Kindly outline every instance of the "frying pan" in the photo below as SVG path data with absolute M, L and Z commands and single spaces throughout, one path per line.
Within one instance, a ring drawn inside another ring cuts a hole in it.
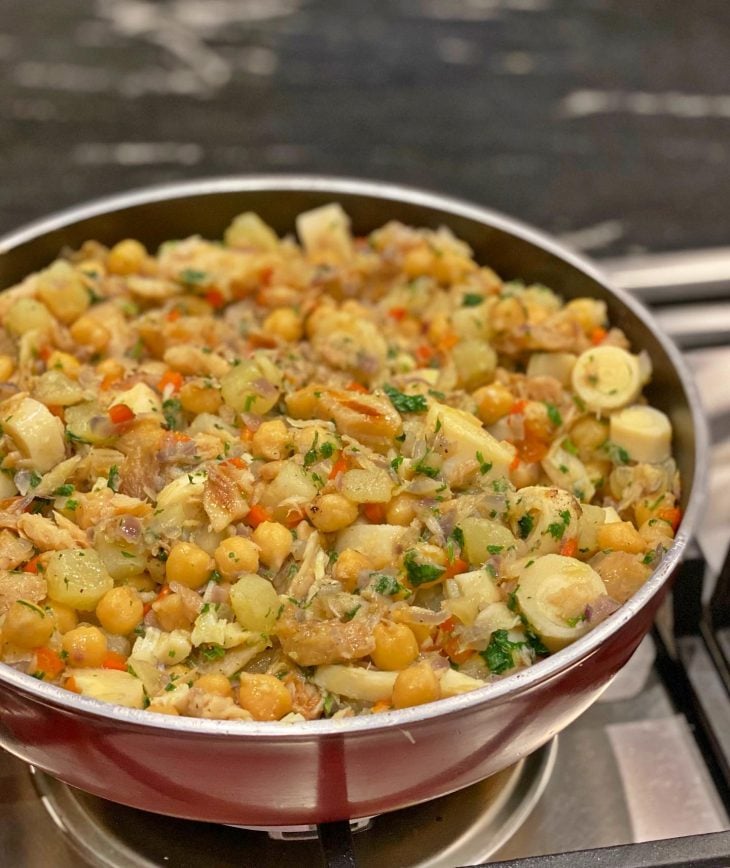
M 340 720 L 321 720 L 291 724 L 232 722 L 153 715 L 142 710 L 114 707 L 37 680 L 0 663 L 0 744 L 18 757 L 72 785 L 102 797 L 145 810 L 204 821 L 266 826 L 329 822 L 390 811 L 455 791 L 501 770 L 534 751 L 574 720 L 598 697 L 629 658 L 650 627 L 699 514 L 706 473 L 707 433 L 695 391 L 680 355 L 638 301 L 608 285 L 597 267 L 547 236 L 491 210 L 426 192 L 375 182 L 319 177 L 248 176 L 175 184 L 109 198 L 57 214 L 0 239 L 0 287 L 7 287 L 53 260 L 65 246 L 76 247 L 89 238 L 109 245 L 125 237 L 137 237 L 152 249 L 165 240 L 194 234 L 217 238 L 237 213 L 253 210 L 280 233 L 292 232 L 297 213 L 337 200 L 351 216 L 355 234 L 365 234 L 392 219 L 423 227 L 447 226 L 473 248 L 477 261 L 491 265 L 502 277 L 543 283 L 567 298 L 586 295 L 606 300 L 611 321 L 625 331 L 635 348 L 648 350 L 655 373 L 646 393 L 651 403 L 668 413 L 674 429 L 674 449 L 683 483 L 683 518 L 674 543 L 646 584 L 618 611 L 573 645 L 530 667 L 473 692 L 418 707 Z

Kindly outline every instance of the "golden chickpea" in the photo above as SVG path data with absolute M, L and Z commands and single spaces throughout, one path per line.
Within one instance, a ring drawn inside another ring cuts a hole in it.
M 307 512 L 312 523 L 318 530 L 328 533 L 341 530 L 353 523 L 358 515 L 358 506 L 339 493 L 331 493 L 318 496 L 311 505 L 307 507 Z
M 295 342 L 301 340 L 303 333 L 303 324 L 302 317 L 292 307 L 282 307 L 273 311 L 266 318 L 263 323 L 263 331 L 268 334 L 272 334 L 277 337 L 287 342 Z
M 252 455 L 262 457 L 269 461 L 280 460 L 290 456 L 293 447 L 292 439 L 286 426 L 282 420 L 278 419 L 263 422 L 253 435 L 251 442 Z
M 436 314 L 429 324 L 427 332 L 428 338 L 432 343 L 437 344 L 442 340 L 451 335 L 452 331 L 451 325 L 448 318 L 445 314 Z
M 171 593 L 163 597 L 152 602 L 151 607 L 159 623 L 163 630 L 170 632 L 176 629 L 190 629 L 192 621 L 184 604 L 182 596 L 176 593 Z
M 570 430 L 570 438 L 578 449 L 581 460 L 585 461 L 592 457 L 598 448 L 607 440 L 609 431 L 607 422 L 590 416 L 580 418 Z
M 415 635 L 405 624 L 382 621 L 375 626 L 373 633 L 375 644 L 375 648 L 370 656 L 374 664 L 381 670 L 394 671 L 404 670 L 418 657 L 419 649 Z
M 490 324 L 492 331 L 498 334 L 507 332 L 513 333 L 519 329 L 526 321 L 526 312 L 523 304 L 517 297 L 511 297 L 503 298 L 496 302 L 492 310 Z
M 214 694 L 219 696 L 228 697 L 232 696 L 232 688 L 229 679 L 221 673 L 212 673 L 200 676 L 195 682 L 194 686 L 208 693 Z
M 134 630 L 142 620 L 144 612 L 143 603 L 136 590 L 128 586 L 121 586 L 110 589 L 101 599 L 96 608 L 96 615 L 101 625 L 107 632 L 120 635 L 126 635 Z
M 80 363 L 75 357 L 68 353 L 57 350 L 55 350 L 50 353 L 46 363 L 47 370 L 59 370 L 67 376 L 71 378 L 76 378 L 81 367 Z
M 414 278 L 429 273 L 432 269 L 434 257 L 430 250 L 425 246 L 420 246 L 407 251 L 404 256 L 402 266 L 405 273 L 408 277 Z
M 509 413 L 515 399 L 511 392 L 503 385 L 499 383 L 491 383 L 478 389 L 473 393 L 473 397 L 477 403 L 477 415 L 485 425 L 492 425 Z
M 217 568 L 224 578 L 230 579 L 242 572 L 254 573 L 258 571 L 259 561 L 259 555 L 257 545 L 249 539 L 239 536 L 234 536 L 223 540 L 215 550 L 214 557 Z
M 368 557 L 355 549 L 349 548 L 345 548 L 339 555 L 333 569 L 333 577 L 342 584 L 345 590 L 352 592 L 357 586 L 358 579 L 362 571 L 372 569 L 372 563 Z
M 586 334 L 591 334 L 595 329 L 603 327 L 606 323 L 606 310 L 605 303 L 596 299 L 584 298 L 578 298 L 570 301 L 566 304 L 565 309 L 566 313 L 570 312 Z
M 179 399 L 184 410 L 197 415 L 203 413 L 216 414 L 222 403 L 222 397 L 219 389 L 203 379 L 196 379 L 187 382 L 180 388 Z
M 0 357 L 0 382 L 7 381 L 11 376 L 15 368 L 14 359 L 10 356 L 3 353 Z
M 115 379 L 120 379 L 125 375 L 126 369 L 117 359 L 109 358 L 101 361 L 96 365 L 96 373 L 103 378 L 109 378 L 109 382 Z
M 418 504 L 418 500 L 414 496 L 403 493 L 397 495 L 387 504 L 386 511 L 386 520 L 388 524 L 403 526 L 408 526 L 412 522 L 416 515 L 416 508 Z
M 252 534 L 253 541 L 259 548 L 259 558 L 264 565 L 274 570 L 278 570 L 292 549 L 293 543 L 291 531 L 282 524 L 277 522 L 265 521 L 258 525 Z
M 171 547 L 166 564 L 166 576 L 168 582 L 175 581 L 187 587 L 194 589 L 200 588 L 209 580 L 210 574 L 214 568 L 214 562 L 208 553 L 196 544 L 182 541 L 178 541 Z
M 394 708 L 406 708 L 434 701 L 440 698 L 441 693 L 439 681 L 428 661 L 421 661 L 399 672 L 394 685 L 392 697 L 392 704 Z
M 111 335 L 108 328 L 98 319 L 89 315 L 83 315 L 72 324 L 70 328 L 70 333 L 73 340 L 80 344 L 93 350 L 99 352 L 105 349 L 109 342 Z
M 140 242 L 134 239 L 126 239 L 119 242 L 112 247 L 107 255 L 106 266 L 110 273 L 120 275 L 129 275 L 138 272 L 142 267 L 147 257 L 147 250 Z
M 179 710 L 173 705 L 162 702 L 157 702 L 153 700 L 148 707 L 147 710 L 151 712 L 173 716 L 179 716 Z
M 78 617 L 75 609 L 67 605 L 55 601 L 49 600 L 47 605 L 51 610 L 52 616 L 55 622 L 56 628 L 60 634 L 64 634 L 75 628 L 78 624 Z
M 599 549 L 608 549 L 627 552 L 636 554 L 645 551 L 647 543 L 631 522 L 612 522 L 599 527 L 597 533 L 597 541 Z
M 410 610 L 408 606 L 404 608 L 391 610 L 390 617 L 398 623 L 402 623 L 406 624 L 415 637 L 420 648 L 425 641 L 430 638 L 434 628 L 430 625 L 418 622 L 412 622 L 409 620 L 410 616 Z
M 3 640 L 24 649 L 31 649 L 44 645 L 50 638 L 54 629 L 54 622 L 52 616 L 41 607 L 33 603 L 23 600 L 17 600 L 11 604 L 6 614 L 2 632 Z
M 250 713 L 257 721 L 272 721 L 280 719 L 292 710 L 292 698 L 286 686 L 274 676 L 262 674 L 250 674 L 244 673 L 240 675 L 239 705 Z
M 67 662 L 69 666 L 80 668 L 95 668 L 101 666 L 107 651 L 107 639 L 103 632 L 95 626 L 79 626 L 63 635 L 62 640 L 62 648 L 68 655 Z

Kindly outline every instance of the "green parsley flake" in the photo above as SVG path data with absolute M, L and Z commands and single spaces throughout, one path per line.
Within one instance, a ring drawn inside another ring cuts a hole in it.
M 445 573 L 445 568 L 434 564 L 427 564 L 421 563 L 416 560 L 416 552 L 412 550 L 407 552 L 404 558 L 404 563 L 411 586 L 415 587 L 438 580 Z
M 422 395 L 408 395 L 401 392 L 387 384 L 383 386 L 383 390 L 397 411 L 403 413 L 423 413 L 427 411 L 428 405 L 426 397 Z

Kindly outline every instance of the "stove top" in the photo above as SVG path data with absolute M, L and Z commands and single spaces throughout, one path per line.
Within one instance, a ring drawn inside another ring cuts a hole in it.
M 600 699 L 551 744 L 495 777 L 439 800 L 376 818 L 352 835 L 347 824 L 327 824 L 306 841 L 300 832 L 281 833 L 273 840 L 266 832 L 196 823 L 146 814 L 89 796 L 32 770 L 8 754 L 0 752 L 0 850 L 13 868 L 67 868 L 85 865 L 115 868 L 217 866 L 319 865 L 451 868 L 483 864 L 535 868 L 596 864 L 626 868 L 653 868 L 685 865 L 728 868 L 730 855 L 730 558 L 726 559 L 730 529 L 730 393 L 726 385 L 730 359 L 730 251 L 710 251 L 705 254 L 674 254 L 605 263 L 615 283 L 631 289 L 654 307 L 664 327 L 680 345 L 695 376 L 710 422 L 713 443 L 707 516 L 680 569 L 674 592 L 662 609 L 653 632 Z

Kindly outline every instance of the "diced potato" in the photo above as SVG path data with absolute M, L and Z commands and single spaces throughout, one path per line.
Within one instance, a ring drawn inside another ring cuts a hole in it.
M 426 419 L 426 427 L 429 433 L 432 451 L 444 457 L 440 472 L 449 485 L 464 484 L 469 481 L 481 466 L 488 469 L 483 473 L 483 478 L 489 481 L 506 477 L 515 454 L 514 448 L 505 442 L 500 442 L 484 429 L 478 419 L 471 414 L 439 403 L 433 403 L 429 409 Z M 464 471 L 464 462 L 470 462 L 473 472 L 465 478 Z
M 338 203 L 332 203 L 311 210 L 298 215 L 296 222 L 297 233 L 305 251 L 309 254 L 324 252 L 332 253 L 339 258 L 348 258 L 352 251 L 352 240 L 349 217 Z
M 393 483 L 387 471 L 378 469 L 354 469 L 343 473 L 341 493 L 356 503 L 385 503 L 390 501 L 393 488 Z
M 397 556 L 397 550 L 402 544 L 408 531 L 404 527 L 397 525 L 387 525 L 355 524 L 345 529 L 338 534 L 336 544 L 336 551 L 341 552 L 348 548 L 353 549 L 367 556 L 373 569 L 381 569 L 394 563 Z
M 138 383 L 129 389 L 116 395 L 113 401 L 114 404 L 123 404 L 133 411 L 135 415 L 153 414 L 161 418 L 163 416 L 161 400 L 157 394 L 151 387 L 144 383 Z
M 478 339 L 466 339 L 454 346 L 451 352 L 457 371 L 460 385 L 470 391 L 488 383 L 493 380 L 497 362 L 497 355 L 495 351 L 486 341 Z
M 74 679 L 81 694 L 96 699 L 122 706 L 134 708 L 144 708 L 144 686 L 141 680 L 128 672 L 99 668 L 74 669 Z
M 53 318 L 47 307 L 35 298 L 23 297 L 16 300 L 7 311 L 3 320 L 3 324 L 8 331 L 17 336 L 23 335 L 31 331 L 47 331 L 53 324 Z
M 48 596 L 55 601 L 83 611 L 93 611 L 101 599 L 114 585 L 113 579 L 106 569 L 101 559 L 95 550 L 86 548 L 56 551 L 51 554 L 46 565 L 46 578 L 48 586 Z
M 285 521 L 291 511 L 301 505 L 309 503 L 316 497 L 318 490 L 311 477 L 298 465 L 287 462 L 283 466 L 278 474 L 266 488 L 261 497 L 262 505 L 272 511 L 275 521 Z
M 246 248 L 264 251 L 275 251 L 279 242 L 277 235 L 255 212 L 245 212 L 236 217 L 224 232 L 224 241 L 229 247 Z
M 531 354 L 526 371 L 528 377 L 547 376 L 552 377 L 557 380 L 564 386 L 569 386 L 571 382 L 572 371 L 577 358 L 576 354 L 563 352 L 540 352 Z
M 71 323 L 85 312 L 90 303 L 90 297 L 81 276 L 71 264 L 63 260 L 58 260 L 38 275 L 37 294 L 41 301 L 48 307 L 55 317 L 65 324 Z
M 228 406 L 239 412 L 246 412 L 262 415 L 270 410 L 278 401 L 280 392 L 281 376 L 275 365 L 261 353 L 232 367 L 221 379 L 221 392 L 223 399 Z
M 273 628 L 278 616 L 281 605 L 278 594 L 271 583 L 267 580 L 255 574 L 244 574 L 231 588 L 230 593 L 231 605 L 235 613 L 237 621 L 246 630 L 261 633 L 268 633 Z
M 34 395 L 38 400 L 47 405 L 54 405 L 66 407 L 79 403 L 84 400 L 85 394 L 84 389 L 75 381 L 59 370 L 51 369 L 39 376 L 35 383 Z
M 463 531 L 465 555 L 470 564 L 483 564 L 492 555 L 504 553 L 516 545 L 516 539 L 510 530 L 502 524 L 492 520 L 473 516 L 470 516 L 460 521 L 459 526 Z

